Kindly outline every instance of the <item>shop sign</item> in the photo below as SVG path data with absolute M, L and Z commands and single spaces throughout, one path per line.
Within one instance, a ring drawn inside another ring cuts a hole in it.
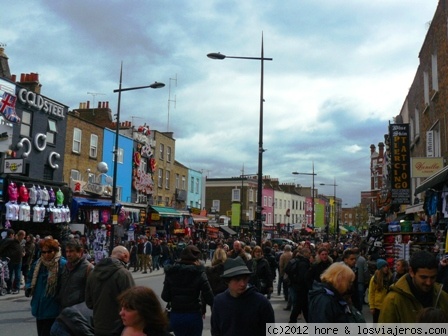
M 4 160 L 3 169 L 3 173 L 12 174 L 21 174 L 23 173 L 24 161 L 23 159 L 6 159 Z
M 83 191 L 98 195 L 102 195 L 103 193 L 104 186 L 98 183 L 88 183 L 83 187 Z
M 153 212 L 152 214 L 151 212 L 151 220 L 154 221 L 159 221 L 160 219 L 160 215 L 157 213 Z
M 411 194 L 410 185 L 411 181 L 410 166 L 409 126 L 409 124 L 390 124 L 389 129 L 391 168 L 392 201 L 392 204 L 411 204 Z
M 174 229 L 173 233 L 176 234 L 185 234 L 185 229 Z
M 431 158 L 423 157 L 412 157 L 411 160 L 411 178 L 424 177 L 429 177 L 431 176 L 444 167 L 443 161 L 442 157 Z
M 32 91 L 28 91 L 26 88 L 19 89 L 18 98 L 21 103 L 26 104 L 34 108 L 47 114 L 55 116 L 64 119 L 65 117 L 65 107 L 38 94 Z

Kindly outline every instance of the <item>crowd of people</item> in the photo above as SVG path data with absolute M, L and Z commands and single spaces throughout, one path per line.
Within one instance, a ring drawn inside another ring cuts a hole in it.
M 52 237 L 37 238 L 22 231 L 15 232 L 9 229 L 5 238 L 0 243 L 0 257 L 9 259 L 7 289 L 11 296 L 24 289 L 26 296 L 31 298 L 31 313 L 35 317 L 38 335 L 170 335 L 202 335 L 204 316 L 209 305 L 211 311 L 210 322 L 212 335 L 265 335 L 265 323 L 275 323 L 275 314 L 270 301 L 274 291 L 285 300 L 285 311 L 290 311 L 289 322 L 332 323 L 365 323 L 365 314 L 371 314 L 374 323 L 447 322 L 448 316 L 448 259 L 437 259 L 433 253 L 424 251 L 414 252 L 409 261 L 401 259 L 396 262 L 394 270 L 385 259 L 368 256 L 357 246 L 344 246 L 328 242 L 313 244 L 306 240 L 293 245 L 279 246 L 266 239 L 260 247 L 250 240 L 224 239 L 194 242 L 190 239 L 179 239 L 175 242 L 144 236 L 136 241 L 114 247 L 110 255 L 93 264 L 83 241 L 74 236 L 61 243 Z M 132 273 L 140 271 L 144 274 L 161 268 L 165 271 L 161 299 L 167 303 L 165 307 L 151 288 L 135 285 Z M 363 313 L 366 296 L 369 309 Z M 206 259 L 211 259 L 211 264 L 206 266 Z

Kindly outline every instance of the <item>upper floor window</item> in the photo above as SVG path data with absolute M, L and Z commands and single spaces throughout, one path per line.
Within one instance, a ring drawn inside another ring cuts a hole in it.
M 97 157 L 98 143 L 98 136 L 94 134 L 91 134 L 90 141 L 90 154 L 89 152 L 90 157 L 95 158 Z
M 423 74 L 423 81 L 424 99 L 425 105 L 429 105 L 430 100 L 429 97 L 429 76 L 428 72 L 424 71 Z
M 178 174 L 176 174 L 175 179 L 175 188 L 178 189 L 179 189 L 180 185 L 180 175 Z
M 158 170 L 158 187 L 160 187 L 160 189 L 163 185 L 163 171 L 160 167 Z
M 23 110 L 20 126 L 20 135 L 26 137 L 31 137 L 31 129 L 32 117 L 30 112 L 24 111 Z
M 75 153 L 81 153 L 81 144 L 82 134 L 82 130 L 77 128 L 74 128 L 73 133 L 73 138 L 72 151 Z
M 170 185 L 170 171 L 166 171 L 165 174 L 165 189 L 169 189 Z
M 117 163 L 123 163 L 124 159 L 124 150 L 122 148 L 118 148 L 116 155 L 117 155 Z M 113 160 L 111 161 L 115 161 L 115 154 L 113 156 Z M 115 152 L 115 146 L 114 148 L 114 154 Z
M 81 175 L 79 171 L 77 170 L 72 169 L 70 172 L 70 178 L 73 180 L 81 180 Z
M 198 194 L 199 192 L 199 178 L 196 178 L 195 193 Z
M 160 151 L 159 154 L 159 158 L 162 160 L 164 160 L 164 144 L 160 144 L 160 148 L 159 146 Z
M 167 146 L 167 162 L 171 162 L 171 147 L 169 146 Z
M 190 192 L 194 192 L 194 177 L 191 177 L 190 184 Z
M 438 78 L 437 59 L 437 54 L 432 54 L 431 57 L 431 61 L 432 79 L 432 88 L 434 91 L 438 91 L 439 90 L 438 83 Z
M 232 201 L 241 201 L 240 194 L 240 189 L 232 189 Z
M 186 190 L 186 177 L 184 176 L 182 176 L 182 187 L 181 185 L 182 190 Z
M 46 135 L 46 142 L 50 144 L 55 144 L 56 137 L 57 131 L 57 125 L 56 121 L 52 119 L 48 119 L 48 129 Z

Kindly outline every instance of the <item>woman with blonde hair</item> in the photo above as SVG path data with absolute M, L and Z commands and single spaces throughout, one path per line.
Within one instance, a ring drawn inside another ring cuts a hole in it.
M 206 266 L 206 274 L 213 292 L 215 296 L 220 293 L 227 289 L 227 285 L 224 280 L 221 276 L 224 270 L 224 264 L 228 257 L 226 251 L 222 248 L 217 248 L 213 256 L 211 266 Z M 203 305 L 205 309 L 205 301 Z
M 59 243 L 55 240 L 51 238 L 46 239 L 40 241 L 40 250 L 41 256 L 32 266 L 29 272 L 26 280 L 25 295 L 28 297 L 32 296 L 31 303 L 31 311 L 36 320 L 38 336 L 45 336 L 50 335 L 50 331 L 53 324 L 60 312 L 61 307 L 57 299 L 57 290 L 62 272 L 62 270 L 66 263 L 66 259 L 61 256 Z
M 392 273 L 388 266 L 388 263 L 383 259 L 377 259 L 377 269 L 372 277 L 371 277 L 369 285 L 369 301 L 370 311 L 373 316 L 373 323 L 378 323 L 378 319 L 380 314 L 380 310 L 383 302 L 388 292 L 389 287 L 392 283 Z
M 312 290 L 309 293 L 308 323 L 361 323 L 366 321 L 361 313 L 352 305 L 349 299 L 350 295 L 349 293 L 355 278 L 355 274 L 350 267 L 342 263 L 334 263 L 325 270 L 321 276 L 321 282 L 314 281 Z
M 134 286 L 119 295 L 118 300 L 121 307 L 120 314 L 124 327 L 121 336 L 135 335 L 150 335 L 161 336 L 167 334 L 168 320 L 157 296 L 152 289 L 142 286 Z

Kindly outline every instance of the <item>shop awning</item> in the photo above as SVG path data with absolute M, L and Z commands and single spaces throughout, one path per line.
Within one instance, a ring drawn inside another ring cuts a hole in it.
M 151 209 L 156 212 L 162 217 L 180 217 L 183 215 L 175 209 L 173 208 L 167 207 L 151 206 Z
M 194 214 L 192 214 L 193 221 L 198 223 L 201 222 L 205 223 L 209 221 L 208 217 L 198 215 Z
M 79 208 L 83 207 L 83 208 L 87 207 L 88 208 L 105 208 L 103 207 L 111 208 L 111 201 L 105 200 L 100 200 L 74 197 L 72 200 L 71 217 L 73 222 L 77 216 Z M 117 204 L 119 208 L 120 206 L 121 208 L 121 204 Z
M 446 166 L 425 180 L 421 185 L 416 188 L 414 195 L 416 195 L 420 193 L 425 191 L 430 188 L 433 188 L 439 184 L 440 184 L 446 181 L 448 177 L 448 166 Z
M 230 235 L 236 235 L 237 233 L 233 230 L 230 228 L 226 226 L 220 226 L 220 229 L 224 232 Z

